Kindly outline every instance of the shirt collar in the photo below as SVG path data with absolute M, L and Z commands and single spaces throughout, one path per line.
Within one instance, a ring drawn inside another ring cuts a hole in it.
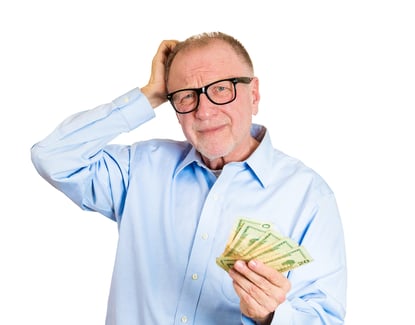
M 256 140 L 260 142 L 258 146 L 254 152 L 247 158 L 246 163 L 263 187 L 267 187 L 271 168 L 272 168 L 273 156 L 274 151 L 269 133 L 265 126 L 257 124 L 252 124 L 251 129 L 251 134 Z
M 181 162 L 179 163 L 175 172 L 175 176 L 188 166 L 192 164 L 193 163 L 195 163 L 206 168 L 207 168 L 204 163 L 199 153 L 199 152 L 196 151 L 194 147 L 189 144 L 190 148 L 190 149 Z
M 243 163 L 251 170 L 263 187 L 268 185 L 267 179 L 272 163 L 273 148 L 268 130 L 264 126 L 257 124 L 252 124 L 251 129 L 251 134 L 256 140 L 260 142 L 259 146 L 256 149 Z M 178 166 L 175 173 L 176 175 L 188 166 L 194 163 L 207 169 L 208 169 L 201 157 L 199 152 L 196 151 L 194 147 L 192 147 L 185 156 L 181 163 Z

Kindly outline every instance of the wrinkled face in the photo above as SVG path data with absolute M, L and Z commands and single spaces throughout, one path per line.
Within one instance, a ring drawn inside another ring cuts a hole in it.
M 178 119 L 186 138 L 201 154 L 205 161 L 214 161 L 219 159 L 225 162 L 245 160 L 253 150 L 254 139 L 250 136 L 250 128 L 252 121 L 252 116 L 257 113 L 259 100 L 258 79 L 254 78 L 250 84 L 236 83 L 237 98 L 233 102 L 223 105 L 217 105 L 209 101 L 205 94 L 201 94 L 198 109 L 187 114 L 177 114 Z M 221 79 L 236 77 L 253 77 L 251 69 L 233 50 L 228 44 L 222 41 L 217 40 L 203 47 L 183 50 L 177 54 L 171 66 L 167 88 L 169 92 L 187 88 L 199 88 Z

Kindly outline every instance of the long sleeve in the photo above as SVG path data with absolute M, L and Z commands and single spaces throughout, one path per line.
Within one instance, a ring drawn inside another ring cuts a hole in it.
M 109 144 L 118 134 L 132 130 L 155 116 L 153 109 L 137 88 L 111 102 L 74 115 L 64 120 L 48 137 L 32 146 L 32 161 L 41 176 L 67 196 L 83 209 L 96 211 L 116 221 L 120 231 L 108 304 L 106 324 L 204 324 L 253 324 L 252 320 L 241 314 L 238 297 L 228 274 L 218 267 L 214 260 L 222 253 L 236 219 L 242 216 L 272 223 L 280 233 L 293 239 L 307 248 L 314 261 L 286 274 L 292 285 L 286 301 L 277 308 L 272 324 L 285 325 L 339 325 L 343 323 L 345 307 L 346 270 L 342 228 L 333 193 L 321 177 L 298 161 L 273 148 L 268 132 L 263 126 L 253 125 L 251 131 L 261 144 L 246 161 L 226 164 L 218 178 L 206 167 L 199 154 L 190 142 L 160 139 L 140 141 L 130 145 Z
M 340 325 L 344 322 L 346 307 L 346 289 L 347 285 L 346 260 L 343 231 L 334 195 L 329 193 L 324 195 L 317 200 L 317 205 L 311 212 L 312 217 L 306 225 L 299 223 L 297 229 L 303 228 L 299 240 L 311 254 L 314 261 L 307 266 L 290 273 L 288 277 L 292 284 L 292 289 L 287 298 L 286 302 L 279 306 L 274 316 L 273 324 L 300 325 L 304 324 L 311 325 Z
M 100 174 L 104 184 L 111 175 L 107 174 L 113 170 L 119 170 L 118 181 L 122 183 L 125 178 L 122 174 L 128 172 L 124 167 L 121 158 L 117 163 L 117 168 L 111 169 L 105 164 L 113 164 L 109 152 L 104 149 L 107 144 L 122 132 L 129 132 L 141 124 L 154 117 L 154 112 L 146 98 L 139 90 L 136 88 L 106 104 L 101 105 L 93 109 L 75 114 L 66 119 L 48 136 L 43 140 L 35 144 L 31 149 L 32 161 L 39 174 L 55 187 L 62 191 L 78 205 L 84 209 L 89 209 L 85 204 L 87 187 L 94 186 L 88 183 L 94 173 Z M 112 208 L 108 198 L 108 206 L 96 209 L 113 219 Z M 128 149 L 124 155 L 126 156 L 125 166 L 128 166 Z M 113 174 L 112 182 L 116 176 Z M 103 191 L 105 186 L 100 187 Z M 100 190 L 98 187 L 93 190 Z M 107 196 L 111 196 L 108 192 Z

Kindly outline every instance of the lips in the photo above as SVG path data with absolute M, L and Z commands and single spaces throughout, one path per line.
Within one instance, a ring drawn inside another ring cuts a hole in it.
M 197 132 L 202 133 L 211 133 L 219 131 L 226 127 L 224 126 L 226 125 L 221 125 L 217 126 L 211 126 L 207 127 L 197 128 Z

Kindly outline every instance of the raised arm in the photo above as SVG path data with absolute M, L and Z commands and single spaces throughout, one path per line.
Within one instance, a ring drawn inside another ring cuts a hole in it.
M 151 76 L 147 85 L 141 88 L 142 93 L 147 97 L 152 107 L 155 108 L 157 107 L 166 101 L 166 96 L 165 69 L 165 64 L 168 56 L 177 43 L 179 41 L 171 40 L 164 40 L 160 45 L 156 54 L 153 59 L 152 64 Z
M 99 106 L 95 108 L 77 113 L 67 118 L 51 133 L 44 139 L 33 145 L 31 149 L 32 162 L 39 174 L 55 187 L 62 191 L 78 205 L 85 209 L 93 209 L 113 218 L 115 194 L 107 191 L 113 190 L 117 184 L 120 192 L 125 186 L 125 180 L 128 173 L 128 146 L 118 150 L 115 157 L 112 152 L 113 148 L 107 144 L 122 133 L 131 131 L 155 116 L 154 108 L 166 101 L 165 72 L 165 63 L 167 56 L 175 45 L 177 41 L 162 41 L 153 59 L 151 75 L 148 84 L 141 89 L 135 88 L 110 102 Z M 98 206 L 96 197 L 97 191 L 101 191 L 102 205 Z M 106 184 L 111 177 L 112 187 Z M 89 201 L 95 200 L 94 205 Z

